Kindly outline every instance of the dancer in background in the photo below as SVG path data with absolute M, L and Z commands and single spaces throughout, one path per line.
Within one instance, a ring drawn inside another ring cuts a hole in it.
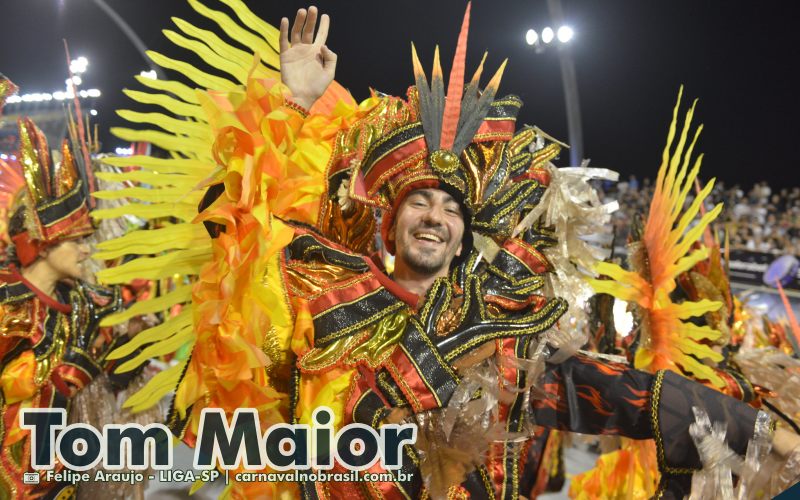
M 44 135 L 30 118 L 20 118 L 19 123 L 19 142 L 18 163 L 2 162 L 1 178 L 6 197 L 10 202 L 6 227 L 8 242 L 6 263 L 0 270 L 0 404 L 3 421 L 0 427 L 0 497 L 5 498 L 73 498 L 77 487 L 69 482 L 48 482 L 43 479 L 38 485 L 23 484 L 23 474 L 31 470 L 31 450 L 30 433 L 20 427 L 20 410 L 28 408 L 65 408 L 70 423 L 77 421 L 98 426 L 112 422 L 117 407 L 112 390 L 100 387 L 92 382 L 100 377 L 115 390 L 125 388 L 139 370 L 106 378 L 116 363 L 105 359 L 110 350 L 126 342 L 129 337 L 115 335 L 111 328 L 100 328 L 102 319 L 123 308 L 119 287 L 108 288 L 87 283 L 84 279 L 90 248 L 85 239 L 95 231 L 87 207 L 88 190 L 80 174 L 82 163 L 65 139 L 59 150 L 51 151 Z M 2 79 L 0 88 L 13 89 L 9 80 Z M 92 397 L 79 397 L 92 386 Z M 64 467 L 57 463 L 56 471 Z

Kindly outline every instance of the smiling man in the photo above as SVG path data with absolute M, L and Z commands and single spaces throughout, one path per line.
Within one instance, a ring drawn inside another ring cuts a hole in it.
M 394 280 L 406 289 L 421 296 L 425 294 L 436 279 L 449 275 L 451 261 L 462 254 L 465 225 L 460 203 L 450 194 L 442 190 L 429 188 L 412 191 L 401 203 L 394 221 L 394 226 L 389 232 L 388 242 L 395 247 L 395 266 L 393 276 Z
M 522 432 L 530 408 L 539 426 L 583 433 L 620 435 L 637 439 L 655 439 L 660 447 L 661 495 L 679 497 L 688 493 L 687 475 L 673 472 L 701 466 L 688 429 L 694 421 L 693 406 L 705 408 L 714 420 L 726 422 L 729 447 L 743 455 L 750 437 L 768 435 L 767 415 L 715 391 L 668 372 L 650 374 L 580 356 L 547 367 L 542 387 L 551 397 L 532 401 L 525 396 L 529 384 L 525 370 L 507 368 L 512 359 L 530 358 L 542 332 L 553 326 L 567 307 L 561 299 L 539 295 L 544 275 L 553 268 L 540 251 L 557 236 L 536 225 L 515 237 L 515 229 L 523 214 L 536 206 L 550 179 L 543 164 L 557 153 L 557 146 L 538 147 L 535 155 L 527 150 L 536 135 L 530 129 L 514 134 L 515 116 L 522 102 L 512 96 L 494 100 L 502 68 L 482 91 L 477 87 L 481 69 L 464 88 L 461 83 L 469 13 L 468 7 L 446 93 L 437 53 L 430 83 L 413 51 L 415 82 L 405 101 L 388 97 L 355 128 L 383 131 L 361 147 L 362 155 L 333 154 L 331 180 L 341 171 L 349 171 L 349 197 L 365 206 L 384 210 L 382 237 L 387 249 L 395 255 L 395 270 L 389 282 L 374 267 L 371 274 L 387 291 L 411 305 L 397 346 L 365 361 L 372 371 L 361 369 L 358 383 L 352 384 L 343 416 L 375 426 L 411 418 L 420 426 L 417 454 L 409 451 L 411 481 L 373 485 L 384 494 L 421 495 L 420 485 L 434 498 L 456 495 L 515 499 L 540 492 L 543 485 L 521 478 L 544 464 L 526 464 L 525 448 L 499 439 L 489 443 L 479 424 L 459 413 L 444 430 L 435 415 L 447 405 L 471 368 L 486 363 L 519 392 L 501 390 L 491 419 L 506 432 Z M 322 16 L 322 42 L 312 37 L 317 19 L 316 8 L 298 12 L 290 38 L 287 19 L 281 22 L 281 72 L 298 104 L 311 105 L 320 95 L 307 95 L 306 89 L 328 87 L 337 57 L 323 44 L 330 20 Z M 323 340 L 343 333 L 315 320 L 315 338 L 320 339 L 310 353 L 298 352 L 301 376 L 315 372 L 334 346 Z M 497 255 L 485 264 L 473 247 L 473 231 L 496 242 Z M 303 489 L 308 496 L 335 497 L 341 486 L 305 484 Z M 784 432 L 775 447 L 785 456 L 798 444 L 798 437 Z M 288 276 L 307 281 L 298 262 Z M 358 358 L 350 354 L 337 362 L 357 366 Z M 307 234 L 313 245 L 327 246 L 318 236 Z M 375 343 L 381 325 L 365 338 Z M 344 260 L 329 254 L 321 260 L 336 263 Z M 370 294 L 355 301 L 365 307 Z M 488 398 L 492 384 L 481 387 Z M 315 259 L 301 258 L 308 265 Z
M 337 56 L 325 45 L 330 21 L 314 8 L 299 10 L 292 26 L 283 18 L 278 35 L 281 83 L 258 65 L 245 75 L 229 64 L 225 70 L 247 86 L 226 84 L 203 95 L 204 111 L 211 112 L 202 136 L 216 138 L 202 149 L 215 152 L 218 170 L 195 219 L 207 223 L 214 262 L 204 266 L 192 291 L 192 323 L 179 323 L 194 343 L 191 358 L 138 399 L 159 400 L 167 381 L 178 380 L 169 423 L 175 435 L 194 447 L 204 409 L 221 408 L 230 416 L 239 408 L 256 408 L 263 425 L 310 424 L 320 406 L 333 411 L 332 433 L 353 422 L 376 430 L 401 421 L 413 422 L 419 429 L 415 446 L 404 446 L 402 470 L 384 470 L 380 463 L 362 463 L 361 481 L 239 482 L 229 486 L 233 498 L 279 497 L 322 498 L 500 498 L 514 500 L 538 493 L 535 472 L 547 467 L 529 462 L 528 450 L 540 439 L 530 422 L 550 429 L 658 440 L 663 494 L 682 499 L 687 479 L 702 466 L 688 431 L 694 405 L 706 407 L 712 419 L 727 424 L 728 445 L 742 455 L 751 436 L 771 433 L 763 413 L 667 371 L 654 375 L 576 355 L 559 364 L 544 363 L 552 349 L 548 335 L 568 308 L 566 300 L 546 294 L 546 277 L 555 269 L 542 252 L 560 237 L 540 222 L 523 228 L 522 218 L 537 207 L 551 182 L 548 165 L 560 148 L 533 128 L 515 129 L 521 101 L 515 96 L 496 98 L 503 66 L 484 87 L 480 85 L 482 66 L 464 86 L 468 6 L 447 87 L 437 53 L 430 80 L 413 51 L 414 83 L 404 98 L 377 94 L 359 105 L 333 81 Z M 145 162 L 180 169 L 190 163 L 179 151 L 199 145 L 188 131 L 174 134 L 175 160 Z M 275 45 L 275 33 L 258 22 L 242 2 L 226 2 L 243 22 L 267 30 L 261 51 Z M 395 271 L 388 276 L 373 251 L 377 232 L 388 251 L 395 255 Z M 237 53 L 219 40 L 205 40 L 216 54 Z M 170 337 L 147 348 L 149 352 L 168 353 L 173 343 Z M 348 473 L 343 465 L 318 458 L 327 473 Z M 366 473 L 393 473 L 395 480 L 370 480 Z M 558 333 L 569 334 L 573 325 L 564 320 Z M 378 231 L 374 212 L 384 214 Z

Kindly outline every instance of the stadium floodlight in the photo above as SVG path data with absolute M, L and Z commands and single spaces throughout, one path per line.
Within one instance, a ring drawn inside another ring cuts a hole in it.
M 97 116 L 98 113 L 96 109 L 91 109 L 89 113 L 90 113 L 91 116 Z
M 535 30 L 531 29 L 529 29 L 526 33 L 526 41 L 528 45 L 534 45 L 538 42 L 539 38 L 538 34 Z
M 157 75 L 156 71 L 152 70 L 148 70 L 150 71 L 141 71 L 139 75 L 145 78 L 152 79 L 154 80 L 157 79 Z
M 75 59 L 70 62 L 70 72 L 76 75 L 86 72 L 89 62 L 86 57 L 81 56 Z
M 126 148 L 122 147 L 119 147 L 115 148 L 115 153 L 120 156 L 129 156 L 133 155 L 133 148 L 131 147 Z
M 541 38 L 544 43 L 547 44 L 551 43 L 553 40 L 555 35 L 553 29 L 549 27 L 545 27 L 542 31 Z
M 564 25 L 559 28 L 557 32 L 557 37 L 560 43 L 567 43 L 573 38 L 574 34 L 573 29 L 569 26 Z
M 75 98 L 75 90 L 70 84 L 65 91 L 55 91 L 52 93 L 32 93 L 20 95 L 13 95 L 6 99 L 6 104 L 31 103 L 46 102 L 54 100 L 59 101 Z M 99 89 L 93 88 L 86 90 L 81 90 L 77 93 L 80 98 L 99 98 L 102 94 Z M 67 81 L 71 83 L 72 80 Z

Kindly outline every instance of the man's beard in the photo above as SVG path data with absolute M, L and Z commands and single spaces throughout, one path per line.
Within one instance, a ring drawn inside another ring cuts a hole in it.
M 435 274 L 441 269 L 444 264 L 445 257 L 444 253 L 437 255 L 427 255 L 421 252 L 415 254 L 408 248 L 404 248 L 401 255 L 398 256 L 403 259 L 404 263 L 413 271 L 419 274 Z

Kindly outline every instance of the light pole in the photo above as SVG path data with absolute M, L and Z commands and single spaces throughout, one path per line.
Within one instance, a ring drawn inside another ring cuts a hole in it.
M 166 79 L 164 74 L 159 67 L 152 62 L 146 54 L 147 48 L 141 39 L 130 26 L 114 9 L 103 0 L 92 0 L 96 5 L 108 15 L 133 44 L 149 66 L 151 71 L 155 72 L 157 78 L 162 80 Z
M 576 73 L 574 64 L 569 47 L 569 43 L 574 35 L 573 29 L 563 23 L 564 18 L 560 0 L 548 0 L 550 15 L 555 25 L 560 27 L 555 31 L 549 26 L 544 28 L 540 35 L 533 29 L 528 30 L 526 34 L 526 42 L 534 47 L 537 53 L 543 52 L 545 48 L 558 40 L 558 53 L 561 71 L 562 84 L 565 100 L 570 150 L 570 164 L 578 167 L 583 159 L 583 146 L 582 127 Z

